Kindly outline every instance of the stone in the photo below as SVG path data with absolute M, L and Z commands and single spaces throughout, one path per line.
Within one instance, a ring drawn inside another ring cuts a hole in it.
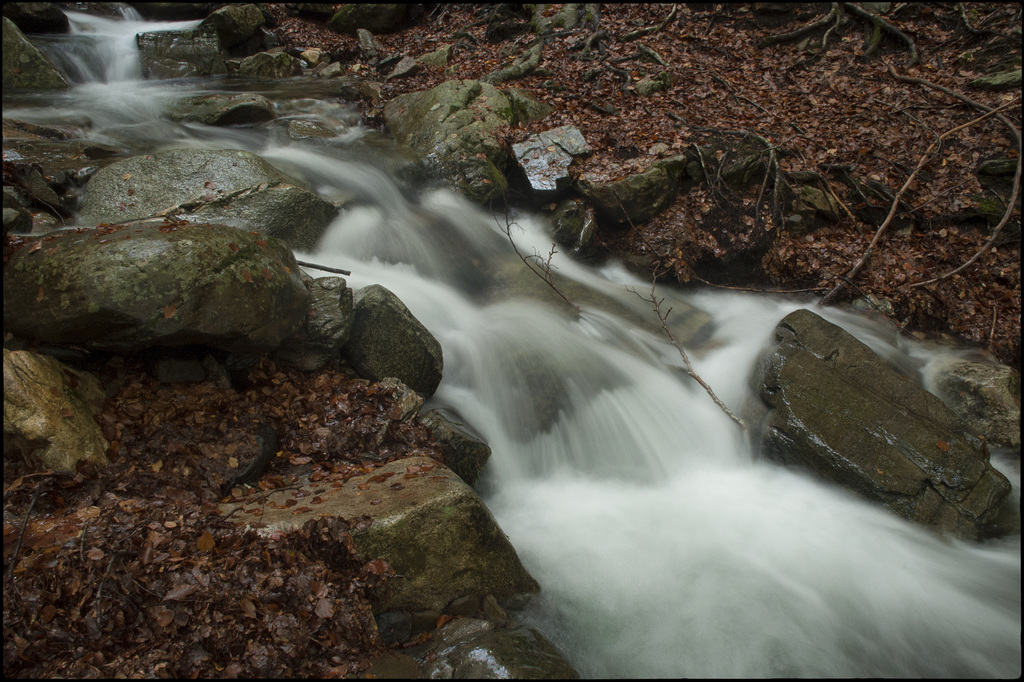
M 805 309 L 789 314 L 775 329 L 775 344 L 762 358 L 752 378 L 766 408 L 754 432 L 763 458 L 802 468 L 884 506 L 900 516 L 962 539 L 983 538 L 1010 492 L 1008 479 L 990 465 L 987 453 L 976 439 L 967 434 L 958 418 L 938 398 L 897 373 L 866 346 L 839 327 Z
M 1020 90 L 1022 81 L 1022 68 L 991 74 L 977 78 L 970 83 L 972 87 L 989 90 L 1009 90 L 1013 89 Z
M 557 205 L 551 217 L 554 228 L 553 235 L 558 243 L 569 248 L 569 252 L 573 255 L 588 256 L 594 251 L 593 239 L 597 229 L 597 224 L 593 208 L 580 199 L 567 199 Z
M 549 199 L 570 187 L 572 180 L 568 168 L 575 157 L 589 155 L 591 151 L 582 135 L 575 126 L 563 126 L 532 135 L 524 141 L 513 145 L 513 155 L 525 175 L 529 187 L 538 198 Z
M 442 377 L 443 359 L 441 346 L 425 327 L 391 291 L 380 285 L 372 285 L 358 291 L 354 308 L 355 322 L 348 342 L 342 350 L 352 367 L 363 377 L 375 381 L 393 376 L 425 397 L 433 395 Z
M 387 77 L 387 79 L 416 76 L 423 68 L 413 57 L 405 56 L 397 63 Z
M 510 101 L 500 90 L 488 84 L 471 80 L 456 80 L 443 83 L 429 90 L 401 95 L 392 99 L 384 108 L 384 117 L 388 127 L 398 142 L 408 146 L 424 158 L 460 192 L 475 202 L 483 204 L 503 196 L 508 187 L 503 171 L 508 159 L 498 134 L 516 119 Z
M 210 125 L 232 125 L 260 123 L 271 120 L 275 117 L 274 106 L 272 102 L 262 95 L 254 93 L 230 94 L 219 94 L 199 95 L 186 98 L 175 103 L 169 107 L 168 115 L 171 120 L 178 121 L 200 122 Z
M 268 531 L 297 529 L 310 519 L 325 516 L 356 520 L 366 515 L 373 523 L 355 525 L 351 532 L 357 550 L 365 556 L 383 558 L 401 578 L 389 581 L 391 595 L 374 609 L 379 613 L 391 611 L 441 611 L 452 601 L 462 596 L 492 594 L 500 602 L 519 604 L 538 592 L 539 586 L 522 565 L 513 547 L 478 495 L 452 471 L 428 457 L 413 457 L 390 462 L 365 475 L 353 477 L 337 488 L 309 482 L 300 482 L 298 489 L 268 494 L 262 502 L 220 504 L 220 512 L 226 516 L 241 506 L 235 517 L 257 521 Z M 323 503 L 308 506 L 289 504 L 289 498 L 308 501 L 319 495 Z M 260 515 L 250 513 L 262 508 Z
M 107 465 L 106 451 L 109 445 L 95 418 L 101 410 L 105 395 L 98 379 L 93 375 L 71 369 L 52 357 L 25 351 L 11 351 L 5 348 L 3 352 L 4 380 L 4 457 L 21 456 L 38 471 L 57 470 L 75 472 L 78 461 L 86 461 L 101 465 Z
M 485 465 L 491 454 L 491 450 L 487 443 L 449 412 L 433 408 L 419 418 L 419 422 L 429 429 L 433 438 L 441 445 L 446 465 L 462 478 L 468 485 L 475 486 Z
M 2 37 L 3 52 L 2 63 L 2 86 L 5 91 L 9 89 L 58 90 L 70 87 L 68 80 L 59 72 L 53 62 L 28 40 L 12 21 L 4 15 Z
M 222 75 L 227 73 L 227 68 L 221 52 L 222 48 L 218 34 L 212 27 L 202 29 L 152 32 L 139 33 L 136 38 L 144 73 L 147 78 L 158 79 L 179 78 L 201 76 Z
M 382 43 L 369 31 L 364 28 L 360 28 L 356 30 L 360 53 L 363 57 L 369 61 L 374 62 L 380 59 L 383 55 L 385 49 Z
M 200 30 L 210 28 L 216 31 L 223 46 L 230 49 L 245 42 L 255 35 L 258 29 L 263 26 L 265 22 L 263 14 L 255 4 L 232 3 L 224 6 L 208 15 L 199 26 Z
M 165 223 L 160 221 L 116 230 L 71 230 L 48 235 L 11 253 L 3 273 L 4 331 L 40 343 L 69 344 L 94 350 L 130 351 L 151 346 L 205 345 L 244 355 L 272 351 L 299 329 L 307 313 L 308 292 L 302 284 L 294 257 L 284 242 L 226 226 Z
M 284 52 L 260 52 L 243 59 L 239 67 L 238 75 L 260 80 L 278 80 L 302 75 L 302 68 L 299 60 Z
M 670 205 L 679 187 L 679 180 L 686 166 L 686 157 L 674 156 L 654 163 L 646 170 L 618 181 L 607 183 L 595 183 L 584 179 L 578 183 L 580 191 L 592 202 L 599 213 L 617 224 L 638 224 L 650 219 Z
M 446 44 L 433 51 L 424 54 L 417 58 L 417 62 L 424 66 L 442 68 L 447 67 L 451 56 L 451 45 Z
M 336 212 L 333 205 L 277 170 L 260 157 L 242 150 L 175 149 L 121 160 L 96 173 L 86 186 L 79 219 L 80 224 L 118 223 L 157 216 L 169 216 L 190 222 L 224 224 L 282 239 L 295 249 L 310 249 L 315 247 Z
M 470 618 L 460 618 L 438 629 L 434 635 L 430 649 L 434 655 L 425 667 L 426 677 L 433 679 L 578 679 L 578 674 L 550 641 L 534 628 L 523 626 L 505 629 L 495 628 L 487 621 Z
M 297 367 L 305 371 L 314 371 L 321 368 L 331 360 L 339 358 L 341 349 L 349 341 L 354 321 L 353 292 L 342 277 L 324 277 L 315 279 L 304 276 L 303 282 L 310 294 L 307 316 L 303 327 L 274 353 L 274 360 L 280 364 Z
M 970 429 L 972 434 L 985 437 L 990 444 L 1020 449 L 1021 444 L 1020 425 L 1020 399 L 1021 395 L 1020 376 L 1013 368 L 998 363 L 951 359 L 934 364 L 928 368 L 928 382 L 934 391 Z

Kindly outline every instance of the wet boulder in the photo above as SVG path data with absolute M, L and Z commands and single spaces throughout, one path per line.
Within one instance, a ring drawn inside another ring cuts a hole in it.
M 199 95 L 186 98 L 175 103 L 170 107 L 169 116 L 174 121 L 198 122 L 210 125 L 234 125 L 259 123 L 272 120 L 275 116 L 273 103 L 265 97 L 256 93 L 228 94 L 215 93 L 217 94 Z
M 558 243 L 568 248 L 571 255 L 586 256 L 591 255 L 594 250 L 594 236 L 597 230 L 597 225 L 593 208 L 581 199 L 565 199 L 557 205 L 551 216 L 551 223 L 553 227 L 552 235 Z
M 843 486 L 911 520 L 967 540 L 982 537 L 1011 491 L 1007 479 L 989 464 L 987 452 L 977 440 L 967 434 L 958 418 L 935 396 L 897 373 L 855 337 L 807 310 L 799 310 L 785 317 L 775 329 L 775 345 L 762 358 L 752 378 L 766 409 L 754 437 L 760 441 L 760 454 L 770 460 L 803 468 L 820 477 Z
M 426 159 L 463 194 L 477 203 L 484 203 L 502 196 L 508 188 L 504 172 L 508 159 L 498 134 L 516 119 L 511 103 L 507 96 L 491 85 L 473 80 L 447 81 L 429 90 L 405 94 L 394 98 L 385 106 L 384 117 L 391 132 L 400 143 L 407 145 Z
M 220 75 L 228 73 L 222 53 L 222 46 L 217 32 L 211 26 L 192 30 L 149 32 L 139 33 L 136 38 L 139 49 L 143 71 L 147 78 L 162 79 Z
M 302 284 L 293 254 L 283 242 L 225 226 L 155 222 L 122 229 L 74 230 L 59 232 L 34 240 L 27 240 L 11 255 L 3 273 L 4 331 L 33 341 L 115 351 L 128 351 L 150 346 L 205 345 L 243 354 L 272 351 L 300 328 L 307 313 L 308 292 Z
M 572 179 L 569 173 L 569 166 L 575 157 L 589 155 L 591 151 L 582 135 L 575 126 L 564 126 L 532 135 L 524 142 L 513 144 L 513 154 L 526 179 L 527 184 L 536 197 L 541 200 L 548 200 L 570 187 Z
M 3 20 L 2 41 L 3 52 L 2 63 L 2 90 L 14 89 L 49 90 L 69 88 L 69 82 L 57 69 L 50 59 L 31 43 L 11 20 L 4 15 Z
M 131 157 L 113 164 L 96 173 L 87 185 L 79 218 L 81 224 L 117 223 L 157 216 L 199 223 L 225 224 L 281 239 L 296 249 L 310 249 L 315 246 L 335 213 L 334 207 L 311 191 L 278 171 L 260 157 L 243 150 L 176 149 L 153 154 Z
M 490 594 L 501 602 L 519 603 L 537 593 L 539 586 L 522 565 L 515 550 L 479 496 L 453 472 L 428 457 L 412 457 L 385 464 L 369 474 L 353 477 L 337 488 L 314 483 L 302 483 L 298 489 L 271 494 L 266 501 L 251 503 L 225 503 L 219 506 L 222 514 L 231 514 L 239 505 L 244 508 L 234 517 L 257 520 L 250 510 L 263 509 L 258 519 L 267 529 L 288 531 L 302 526 L 309 518 L 332 516 L 352 520 L 369 517 L 369 525 L 359 523 L 351 530 L 356 549 L 365 556 L 383 558 L 401 578 L 389 581 L 390 597 L 378 606 L 379 611 L 441 612 L 451 601 L 469 594 L 481 599 Z M 312 500 L 316 495 L 323 501 L 311 507 L 288 500 Z
M 21 456 L 37 470 L 75 471 L 77 461 L 87 461 L 102 465 L 107 464 L 106 452 L 108 445 L 95 418 L 103 405 L 104 393 L 98 379 L 93 375 L 71 369 L 52 357 L 25 351 L 11 351 L 5 348 L 3 352 L 4 382 L 4 457 Z
M 342 351 L 352 366 L 362 377 L 376 381 L 393 376 L 425 397 L 433 395 L 442 378 L 443 364 L 442 350 L 439 343 L 393 292 L 380 285 L 370 285 L 356 293 L 353 330 Z
M 928 379 L 930 389 L 943 400 L 970 429 L 972 434 L 985 437 L 989 443 L 1001 446 L 1019 448 L 1021 444 L 1020 429 L 1020 375 L 1012 368 L 998 363 L 951 358 L 930 368 Z
M 333 277 L 312 278 L 304 276 L 303 281 L 310 295 L 306 319 L 301 329 L 292 337 L 284 342 L 279 350 L 275 352 L 274 358 L 279 364 L 297 367 L 305 371 L 312 371 L 323 367 L 328 361 L 338 358 L 341 350 L 350 337 L 354 321 L 353 293 L 343 278 Z
M 433 438 L 442 446 L 445 464 L 463 479 L 468 485 L 475 486 L 484 467 L 491 454 L 491 447 L 452 414 L 444 410 L 434 409 L 424 414 L 418 420 L 429 429 Z

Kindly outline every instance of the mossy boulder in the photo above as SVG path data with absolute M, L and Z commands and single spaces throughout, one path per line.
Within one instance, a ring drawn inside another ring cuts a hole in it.
M 455 80 L 446 82 L 429 90 L 405 94 L 392 99 L 385 107 L 384 116 L 388 126 L 395 138 L 425 158 L 464 195 L 479 204 L 502 197 L 507 188 L 507 181 L 503 173 L 509 159 L 500 139 L 500 133 L 516 120 L 512 104 L 507 96 L 492 85 L 474 80 Z
M 12 21 L 5 16 L 3 20 L 2 41 L 3 52 L 2 63 L 2 86 L 5 91 L 9 89 L 54 90 L 67 89 L 70 83 L 57 69 L 53 63 L 34 45 L 30 42 Z
M 300 328 L 306 316 L 308 293 L 302 283 L 293 254 L 282 241 L 225 226 L 156 222 L 118 230 L 78 230 L 55 233 L 25 244 L 11 255 L 3 273 L 4 330 L 32 341 L 114 351 L 129 351 L 151 346 L 206 345 L 245 355 L 273 350 Z

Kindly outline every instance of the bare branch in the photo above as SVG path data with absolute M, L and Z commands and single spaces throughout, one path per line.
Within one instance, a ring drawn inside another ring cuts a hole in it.
M 671 312 L 671 308 L 663 312 L 661 308 L 664 298 L 659 299 L 656 294 L 656 286 L 657 270 L 652 275 L 651 289 L 647 297 L 642 296 L 634 289 L 627 287 L 627 289 L 643 300 L 652 304 L 654 311 L 661 323 L 662 328 L 682 358 L 687 374 L 697 382 L 705 391 L 716 405 L 743 430 L 747 429 L 745 423 L 734 413 L 728 407 L 715 393 L 708 383 L 695 371 L 689 358 L 682 345 L 678 340 L 667 323 L 668 316 Z

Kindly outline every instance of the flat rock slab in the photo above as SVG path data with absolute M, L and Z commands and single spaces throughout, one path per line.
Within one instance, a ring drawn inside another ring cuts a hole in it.
M 272 492 L 252 502 L 220 504 L 221 513 L 240 520 L 258 523 L 269 529 L 288 531 L 301 527 L 308 519 L 320 517 L 342 517 L 354 525 L 352 533 L 357 550 L 367 557 L 383 558 L 402 578 L 390 579 L 391 597 L 380 610 L 441 611 L 454 599 L 468 595 L 483 597 L 490 593 L 499 601 L 517 600 L 537 593 L 539 586 L 521 564 L 516 552 L 478 495 L 451 470 L 428 457 L 412 457 L 391 462 L 365 475 L 334 482 L 305 480 L 297 488 Z M 367 528 L 356 521 L 365 515 L 373 521 Z
M 770 408 L 760 425 L 761 454 L 769 459 L 799 466 L 882 504 L 903 517 L 965 539 L 977 539 L 997 516 L 1011 489 L 1006 477 L 991 466 L 982 444 L 968 435 L 959 419 L 935 396 L 900 375 L 856 338 L 810 311 L 798 310 L 784 318 L 775 329 L 776 346 L 763 357 L 754 378 L 765 404 Z

